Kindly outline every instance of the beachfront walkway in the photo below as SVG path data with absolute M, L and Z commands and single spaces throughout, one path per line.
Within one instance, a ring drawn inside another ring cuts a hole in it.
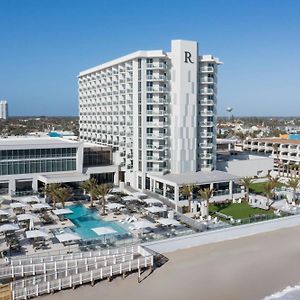
M 109 283 L 105 281 L 99 283 L 92 287 L 88 285 L 74 290 L 63 291 L 56 295 L 42 297 L 46 300 L 78 300 L 82 299 L 91 300 L 98 300 L 100 294 L 102 299 L 111 300 L 115 299 L 146 300 L 160 299 L 165 300 L 199 299 L 212 300 L 218 299 L 227 300 L 239 299 L 250 300 L 260 299 L 284 288 L 289 285 L 297 284 L 300 280 L 300 243 L 298 237 L 300 233 L 300 226 L 257 235 L 245 238 L 198 247 L 167 254 L 169 262 L 155 272 L 140 284 L 137 283 L 137 275 L 133 274 L 124 280 L 118 278 Z

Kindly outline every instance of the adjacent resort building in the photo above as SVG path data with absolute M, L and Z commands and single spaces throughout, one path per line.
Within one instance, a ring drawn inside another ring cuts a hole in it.
M 244 141 L 243 146 L 244 151 L 262 155 L 270 157 L 274 159 L 274 171 L 278 171 L 281 176 L 285 176 L 300 175 L 300 140 L 291 138 L 266 138 L 264 139 L 253 139 Z
M 198 43 L 194 41 L 174 40 L 171 43 L 171 51 L 158 50 L 148 51 L 138 51 L 84 71 L 80 72 L 78 77 L 79 91 L 80 131 L 80 139 L 89 142 L 112 147 L 114 164 L 120 166 L 120 180 L 136 189 L 152 191 L 168 198 L 180 206 L 186 205 L 186 201 L 180 201 L 179 189 L 184 184 L 192 183 L 197 185 L 210 186 L 214 185 L 215 193 L 227 194 L 232 196 L 235 191 L 235 182 L 238 178 L 224 172 L 216 171 L 216 157 L 217 77 L 220 60 L 212 55 L 199 55 Z

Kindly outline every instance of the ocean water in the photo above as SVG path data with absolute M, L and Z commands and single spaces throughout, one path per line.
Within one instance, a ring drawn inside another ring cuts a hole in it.
M 264 298 L 263 300 L 300 300 L 300 285 L 297 285 L 292 287 L 290 286 L 287 287 L 281 291 L 273 294 Z

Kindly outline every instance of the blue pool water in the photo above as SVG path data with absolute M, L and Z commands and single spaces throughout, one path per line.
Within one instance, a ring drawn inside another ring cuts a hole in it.
M 115 230 L 117 233 L 112 235 L 124 235 L 128 233 L 126 230 L 115 222 L 111 221 L 105 221 L 100 219 L 99 212 L 95 209 L 87 208 L 82 205 L 72 205 L 67 207 L 74 212 L 71 214 L 66 214 L 65 217 L 69 219 L 75 226 L 73 230 L 80 235 L 83 240 L 101 238 L 101 236 L 97 235 L 91 228 L 104 227 L 109 227 Z

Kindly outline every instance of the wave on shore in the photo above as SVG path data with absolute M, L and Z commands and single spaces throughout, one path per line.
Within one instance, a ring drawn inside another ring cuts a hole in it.
M 297 285 L 293 287 L 289 286 L 285 288 L 285 289 L 281 291 L 266 297 L 262 300 L 299 300 L 300 298 L 300 285 Z

